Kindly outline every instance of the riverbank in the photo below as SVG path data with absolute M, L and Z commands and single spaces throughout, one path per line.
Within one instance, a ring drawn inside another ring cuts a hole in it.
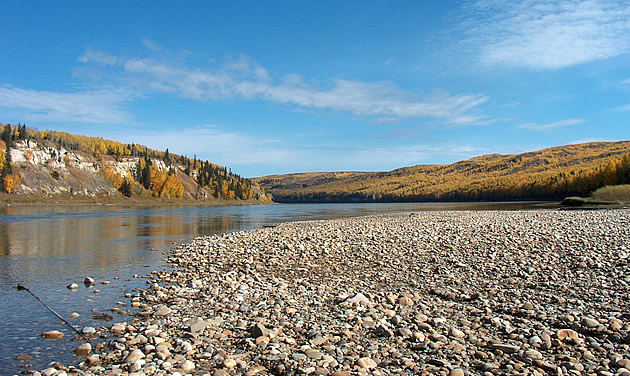
M 72 197 L 71 196 L 63 197 L 27 196 L 15 197 L 4 194 L 0 196 L 0 206 L 33 206 L 64 205 L 68 206 L 87 205 L 101 205 L 106 206 L 129 207 L 171 206 L 192 207 L 234 206 L 253 205 L 272 204 L 273 202 L 269 200 L 257 200 L 253 199 L 247 200 L 233 199 L 235 200 L 213 199 L 201 200 L 179 199 L 149 198 L 133 197 L 135 198 L 117 197 L 88 197 L 84 196 Z
M 107 338 L 80 367 L 87 374 L 117 374 L 130 371 L 148 374 L 314 374 L 319 375 L 382 374 L 590 374 L 611 375 L 629 373 L 630 281 L 629 270 L 630 210 L 589 211 L 429 212 L 283 224 L 261 230 L 198 238 L 171 251 L 168 259 L 177 269 L 152 272 L 147 289 L 128 298 L 143 311 L 128 325 L 115 325 L 96 332 Z

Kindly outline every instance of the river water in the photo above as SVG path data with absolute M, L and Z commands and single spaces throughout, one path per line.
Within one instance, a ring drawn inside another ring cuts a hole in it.
M 92 310 L 107 312 L 116 307 L 132 312 L 130 307 L 116 304 L 129 303 L 124 294 L 146 286 L 146 279 L 133 277 L 147 275 L 152 271 L 166 268 L 163 252 L 196 236 L 255 229 L 281 222 L 321 219 L 431 210 L 500 210 L 529 209 L 537 207 L 534 203 L 395 203 L 391 204 L 286 204 L 219 207 L 131 207 L 89 205 L 73 206 L 5 206 L 0 209 L 0 375 L 18 374 L 29 367 L 42 370 L 55 360 L 67 365 L 79 363 L 80 359 L 71 352 L 80 342 L 71 341 L 74 333 L 30 294 L 16 289 L 17 284 L 24 285 L 50 307 L 78 328 L 106 326 L 113 324 L 92 320 Z M 48 330 L 59 330 L 66 334 L 65 339 L 52 341 L 41 338 L 41 333 Z M 81 283 L 88 276 L 96 279 L 96 285 L 88 288 Z M 114 322 L 128 320 L 128 316 L 113 314 Z M 77 283 L 81 287 L 74 292 L 65 287 L 71 283 Z M 73 312 L 79 313 L 80 317 L 73 319 L 67 318 Z M 33 357 L 26 360 L 17 360 L 18 355 Z

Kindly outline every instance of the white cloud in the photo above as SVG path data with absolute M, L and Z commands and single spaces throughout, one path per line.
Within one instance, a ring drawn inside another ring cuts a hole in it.
M 567 119 L 545 124 L 528 123 L 518 126 L 518 128 L 523 129 L 527 129 L 535 131 L 545 131 L 565 127 L 585 123 L 585 119 L 577 118 Z
M 538 69 L 556 69 L 613 57 L 630 52 L 630 6 L 626 1 L 604 0 L 565 0 L 557 1 L 535 0 L 509 1 L 497 0 L 477 0 L 465 10 L 470 21 L 465 23 L 474 45 L 478 48 L 481 61 L 489 65 L 497 65 Z
M 628 104 L 615 108 L 614 110 L 623 112 L 627 112 L 630 111 L 630 104 Z
M 487 121 L 478 111 L 479 107 L 488 101 L 488 97 L 482 94 L 452 94 L 439 90 L 426 94 L 408 91 L 389 81 L 364 82 L 355 80 L 333 79 L 324 88 L 308 84 L 298 74 L 288 74 L 279 79 L 274 79 L 267 70 L 248 57 L 244 56 L 226 62 L 219 67 L 208 67 L 204 69 L 184 67 L 149 58 L 125 58 L 110 56 L 100 52 L 88 51 L 78 60 L 83 63 L 109 64 L 114 60 L 120 73 L 137 88 L 178 95 L 182 97 L 197 100 L 265 100 L 273 103 L 318 110 L 330 110 L 351 113 L 357 115 L 391 119 L 414 118 L 436 118 L 453 125 L 462 125 L 483 123 Z
M 276 140 L 262 137 L 258 137 L 238 132 L 232 132 L 215 125 L 163 130 L 159 132 L 150 131 L 132 130 L 121 135 L 124 139 L 120 139 L 121 142 L 136 143 L 143 144 L 155 149 L 162 150 L 168 148 L 171 152 L 191 157 L 195 154 L 201 159 L 208 160 L 221 165 L 233 167 L 245 166 L 250 167 L 269 164 L 277 164 L 292 159 L 292 152 L 278 147 Z
M 14 111 L 18 116 L 26 121 L 41 120 L 57 122 L 113 123 L 120 123 L 129 121 L 131 116 L 120 108 L 125 102 L 131 99 L 131 95 L 117 90 L 104 90 L 78 91 L 65 93 L 17 88 L 9 85 L 0 85 L 0 107 Z

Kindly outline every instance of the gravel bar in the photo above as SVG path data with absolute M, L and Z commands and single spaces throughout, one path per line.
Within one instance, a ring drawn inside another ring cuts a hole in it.
M 300 374 L 323 375 L 630 375 L 630 210 L 564 211 L 538 210 L 530 211 L 427 212 L 281 224 L 273 228 L 197 238 L 168 252 L 168 261 L 176 268 L 152 272 L 147 281 L 147 288 L 127 297 L 141 311 L 128 323 L 99 328 L 94 335 L 104 339 L 92 349 L 83 343 L 85 359 L 76 367 L 54 366 L 40 373 L 48 376 L 68 374 L 107 375 L 267 375 Z

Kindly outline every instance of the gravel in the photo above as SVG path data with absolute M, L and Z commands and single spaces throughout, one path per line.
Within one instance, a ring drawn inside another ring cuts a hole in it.
M 630 210 L 570 211 L 534 211 L 428 212 L 282 224 L 273 228 L 198 238 L 168 253 L 168 260 L 175 268 L 151 272 L 146 289 L 128 297 L 141 311 L 127 324 L 97 330 L 96 334 L 105 340 L 92 349 L 93 353 L 76 367 L 55 366 L 55 372 L 95 375 L 131 374 L 136 375 L 257 375 L 280 374 L 348 375 L 630 375 L 630 250 Z

